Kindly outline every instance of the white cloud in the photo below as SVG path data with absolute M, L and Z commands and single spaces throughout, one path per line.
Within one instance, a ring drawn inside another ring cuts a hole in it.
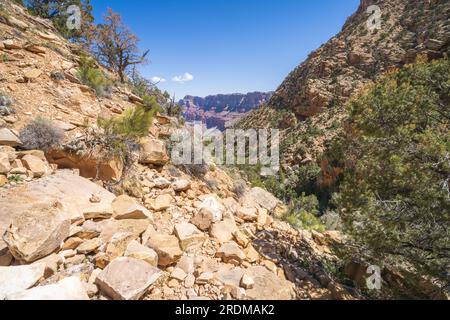
M 166 82 L 166 78 L 165 80 L 164 78 L 155 76 L 156 77 L 153 77 L 150 79 L 152 83 L 162 83 Z
M 172 80 L 172 81 L 183 84 L 183 83 L 188 82 L 194 80 L 194 76 L 191 74 L 186 72 L 182 75 L 173 77 Z

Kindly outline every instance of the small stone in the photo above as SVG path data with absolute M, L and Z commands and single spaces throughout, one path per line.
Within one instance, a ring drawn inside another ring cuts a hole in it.
M 75 249 L 81 244 L 85 241 L 84 240 L 80 238 L 76 237 L 72 237 L 72 238 L 67 239 L 64 243 L 61 248 L 61 250 L 66 250 Z
M 134 240 L 129 243 L 129 244 L 126 251 L 125 252 L 125 256 L 145 261 L 146 262 L 155 267 L 158 265 L 158 254 L 152 249 L 148 247 L 141 245 L 138 241 Z
M 245 289 L 252 289 L 254 287 L 255 283 L 253 279 L 253 278 L 248 275 L 244 274 L 244 276 L 242 277 L 240 285 Z
M 184 281 L 187 275 L 181 268 L 175 268 L 171 274 L 171 278 L 175 279 L 181 282 Z
M 152 181 L 154 184 L 156 188 L 161 189 L 165 189 L 169 187 L 171 182 L 166 179 L 161 177 L 156 179 L 155 179 Z
M 151 200 L 149 203 L 150 208 L 153 210 L 158 212 L 161 211 L 168 209 L 171 205 L 173 200 L 172 196 L 168 194 L 158 196 L 156 199 Z
M 118 197 L 112 202 L 112 206 L 114 211 L 113 217 L 117 220 L 126 219 L 147 219 L 152 217 L 151 213 L 147 209 L 140 205 L 132 198 L 126 195 L 123 195 Z
M 214 278 L 214 274 L 211 272 L 203 272 L 196 280 L 196 284 L 203 285 L 207 284 L 208 283 Z
M 22 158 L 22 161 L 25 167 L 32 172 L 34 177 L 39 178 L 37 177 L 42 177 L 47 171 L 47 169 L 44 162 L 39 158 L 33 155 L 29 154 Z
M 158 265 L 165 267 L 169 266 L 177 262 L 180 258 L 183 253 L 179 246 L 179 242 L 176 236 L 157 233 L 151 233 L 146 245 L 148 246 L 156 251 L 158 255 Z
M 103 243 L 101 239 L 99 238 L 93 238 L 95 239 L 88 240 L 77 247 L 77 252 L 81 254 L 88 254 L 93 252 L 97 250 Z
M 195 284 L 196 279 L 194 275 L 192 274 L 188 274 L 186 278 L 185 279 L 184 284 L 185 288 L 192 288 Z
M 186 256 L 182 256 L 178 262 L 177 264 L 177 268 L 180 268 L 187 274 L 193 273 L 195 271 L 194 266 L 194 260 L 192 257 Z
M 237 265 L 240 265 L 243 260 L 245 259 L 245 255 L 239 247 L 235 242 L 231 241 L 231 242 L 226 243 L 220 247 L 216 254 L 216 257 L 221 258 L 225 263 L 229 263 Z
M 178 180 L 173 183 L 172 182 L 172 187 L 176 192 L 180 192 L 187 191 L 191 186 L 191 184 L 189 180 L 184 180 Z

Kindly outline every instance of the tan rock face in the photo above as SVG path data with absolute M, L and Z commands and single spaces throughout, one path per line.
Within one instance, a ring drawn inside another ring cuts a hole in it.
M 187 191 L 191 187 L 191 183 L 189 180 L 181 179 L 182 180 L 178 180 L 173 183 L 172 184 L 172 188 L 177 192 Z
M 170 160 L 166 152 L 166 148 L 164 142 L 156 139 L 147 138 L 143 143 L 139 161 L 143 164 L 149 164 L 161 166 L 166 164 Z
M 295 299 L 295 292 L 292 285 L 289 281 L 280 279 L 279 277 L 265 268 L 260 266 L 252 267 L 246 270 L 246 274 L 254 280 L 253 288 L 246 291 L 247 297 L 253 300 L 290 300 Z
M 32 262 L 49 254 L 56 250 L 65 239 L 68 238 L 70 229 L 70 220 L 67 213 L 60 208 L 60 204 L 51 207 L 45 206 L 41 206 L 24 212 L 13 220 L 10 226 L 6 231 L 3 238 L 13 256 L 17 259 L 28 262 Z
M 21 292 L 35 285 L 44 275 L 45 267 L 44 262 L 39 264 L 27 265 L 22 266 L 0 267 L 0 300 L 4 299 L 8 296 Z
M 147 219 L 152 217 L 151 213 L 147 209 L 140 205 L 132 198 L 126 195 L 123 195 L 118 197 L 112 202 L 112 206 L 114 211 L 113 217 L 118 220 L 125 219 Z
M 57 202 L 61 203 L 68 215 L 72 221 L 82 221 L 85 213 L 110 212 L 112 215 L 112 210 L 111 203 L 116 196 L 88 180 L 78 176 L 69 171 L 59 170 L 56 174 L 39 179 L 27 184 L 7 191 L 0 199 L 0 208 L 2 208 L 2 213 L 0 216 L 0 234 L 3 234 L 6 228 L 8 228 L 12 220 L 35 206 Z M 92 194 L 97 194 L 103 200 L 99 203 L 91 203 L 89 200 Z
M 270 212 L 273 212 L 277 206 L 281 201 L 267 191 L 259 187 L 251 188 L 251 191 L 245 194 L 241 201 L 241 206 L 249 208 L 254 208 L 256 203 L 257 204 Z
M 162 275 L 158 269 L 141 260 L 130 258 L 123 258 L 118 258 L 111 262 L 106 269 L 97 276 L 96 283 L 102 292 L 116 300 L 136 300 L 142 297 L 150 286 Z
M 26 168 L 32 172 L 35 178 L 36 177 L 41 177 L 45 174 L 46 174 L 48 170 L 44 162 L 39 158 L 30 154 L 25 156 L 21 159 Z
M 18 137 L 12 133 L 9 129 L 5 128 L 0 128 L 0 146 L 4 145 L 5 146 L 9 146 L 14 147 L 23 145 L 22 144 L 22 143 Z
M 57 283 L 44 286 L 40 286 L 23 292 L 11 295 L 7 297 L 10 300 L 89 300 L 89 297 L 83 284 L 78 277 L 70 277 L 62 280 Z
M 0 175 L 0 187 L 2 187 L 3 186 L 9 182 L 6 176 L 2 175 Z
M 202 208 L 197 212 L 191 220 L 190 222 L 196 226 L 198 228 L 203 231 L 205 231 L 209 230 L 213 221 L 213 213 L 206 208 Z
M 153 210 L 158 212 L 161 211 L 168 209 L 171 205 L 173 200 L 172 196 L 168 194 L 158 196 L 156 199 L 151 200 L 149 203 L 150 208 Z
M 221 246 L 219 250 L 217 251 L 216 256 L 217 257 L 222 259 L 225 263 L 229 263 L 237 265 L 240 265 L 245 258 L 245 254 L 243 252 L 235 242 L 231 241 L 230 241 Z
M 124 256 L 128 257 L 133 258 L 145 261 L 146 262 L 155 267 L 157 267 L 158 263 L 158 256 L 156 252 L 152 249 L 143 245 L 136 241 L 132 241 L 128 246 Z
M 180 248 L 178 238 L 175 236 L 157 233 L 156 232 L 151 234 L 149 240 L 148 238 L 147 246 L 153 249 L 157 252 L 158 256 L 158 265 L 165 267 L 173 264 L 177 262 L 183 253 Z
M 207 238 L 205 234 L 199 230 L 197 228 L 195 225 L 187 223 L 183 223 L 175 225 L 175 233 L 180 241 L 180 245 L 183 250 L 186 250 L 192 247 L 196 247 L 201 246 L 206 239 Z
M 114 160 L 106 161 L 93 158 L 84 157 L 74 154 L 66 152 L 62 150 L 58 150 L 56 151 L 50 151 L 47 153 L 47 157 L 50 163 L 57 164 L 60 169 L 80 169 L 80 175 L 85 178 L 98 178 L 105 181 L 118 181 L 122 175 L 123 167 L 122 161 Z
M 11 168 L 9 159 L 8 154 L 4 152 L 0 152 L 0 174 L 6 174 L 10 172 Z

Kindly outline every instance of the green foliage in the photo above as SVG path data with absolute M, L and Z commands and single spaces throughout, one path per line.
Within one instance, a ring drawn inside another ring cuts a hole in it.
M 92 7 L 89 0 L 24 0 L 23 3 L 28 9 L 30 13 L 52 21 L 57 30 L 65 37 L 70 40 L 83 43 L 89 42 L 89 33 L 94 20 L 92 13 Z M 67 12 L 68 9 L 72 4 L 80 8 L 81 14 L 81 28 L 77 29 L 76 28 L 71 30 L 67 27 L 67 23 L 69 16 Z
M 111 81 L 106 78 L 102 71 L 95 67 L 95 63 L 93 59 L 86 56 L 82 56 L 80 62 L 80 66 L 78 70 L 77 76 L 82 83 L 89 86 L 94 89 L 99 96 L 108 96 L 112 85 Z
M 412 267 L 420 274 L 437 278 L 445 286 L 449 287 L 450 245 L 450 142 L 449 138 L 450 64 L 448 59 L 429 63 L 422 61 L 388 74 L 349 103 L 351 130 L 339 137 L 329 155 L 347 165 L 340 188 L 340 194 L 336 194 L 335 199 L 347 231 L 361 244 L 370 249 L 373 255 Z
M 108 119 L 99 118 L 98 123 L 99 127 L 103 128 L 107 133 L 131 138 L 136 139 L 147 136 L 151 125 L 153 120 L 155 109 L 149 110 L 142 106 L 136 106 L 136 107 L 125 110 L 123 114 L 119 116 Z
M 281 218 L 285 221 L 289 223 L 293 226 L 300 229 L 307 230 L 314 230 L 320 232 L 325 231 L 325 227 L 321 221 L 318 217 L 319 211 L 319 203 L 317 199 L 314 195 L 307 196 L 303 194 L 298 197 L 292 200 L 290 205 L 288 211 L 283 214 Z

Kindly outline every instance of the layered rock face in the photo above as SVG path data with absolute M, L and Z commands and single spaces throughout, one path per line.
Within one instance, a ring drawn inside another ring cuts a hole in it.
M 267 104 L 253 111 L 239 122 L 238 126 L 255 128 L 271 126 L 282 129 L 285 140 L 305 132 L 306 125 L 304 121 L 310 117 L 310 127 L 325 131 L 314 138 L 315 142 L 308 146 L 308 153 L 313 156 L 320 154 L 326 142 L 330 140 L 341 127 L 341 121 L 345 115 L 344 105 L 350 98 L 367 84 L 391 69 L 412 62 L 420 55 L 426 55 L 429 59 L 441 58 L 448 55 L 450 42 L 450 27 L 448 21 L 450 14 L 450 3 L 445 0 L 435 0 L 429 1 L 411 0 L 362 0 L 358 10 L 346 22 L 341 32 L 310 54 L 307 60 L 290 73 Z M 292 139 L 295 143 L 288 143 L 284 158 L 285 162 L 297 164 L 306 159 L 294 156 L 299 139 Z M 371 5 L 377 5 L 380 9 L 380 16 L 381 27 L 372 31 L 368 28 L 368 23 L 373 23 L 373 12 L 366 12 Z
M 184 115 L 187 121 L 200 121 L 206 124 L 208 128 L 218 127 L 219 131 L 231 126 L 238 121 L 248 112 L 266 102 L 269 100 L 273 93 L 273 92 L 264 93 L 262 92 L 255 92 L 246 94 L 212 95 L 204 98 L 193 96 L 187 96 L 178 103 L 185 107 Z

